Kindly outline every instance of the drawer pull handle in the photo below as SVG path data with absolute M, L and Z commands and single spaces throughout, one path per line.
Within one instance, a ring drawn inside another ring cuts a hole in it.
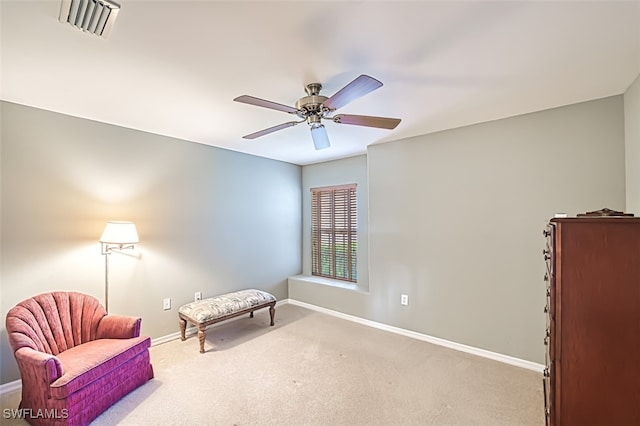
M 548 396 L 547 383 L 546 379 L 543 379 L 543 392 L 544 404 L 545 422 L 545 426 L 548 426 L 549 418 L 549 406 L 550 402 Z
M 543 376 L 547 378 L 550 377 L 549 369 L 546 366 L 543 371 Z
M 544 237 L 548 237 L 552 234 L 551 233 L 549 230 L 545 229 L 542 232 Z
M 546 408 L 545 411 L 545 426 L 548 426 L 549 424 L 550 413 L 550 409 L 548 408 Z
M 545 273 L 544 277 L 544 281 L 547 282 L 549 281 L 549 274 L 547 273 Z

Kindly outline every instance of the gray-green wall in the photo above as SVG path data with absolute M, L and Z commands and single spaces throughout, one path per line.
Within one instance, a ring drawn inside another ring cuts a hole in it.
M 574 213 L 606 207 L 640 213 L 640 196 L 634 183 L 640 171 L 638 117 L 640 113 L 639 80 L 623 95 L 368 147 L 368 155 L 302 167 L 7 103 L 0 103 L 2 121 L 1 158 L 0 285 L 2 317 L 18 301 L 39 292 L 57 289 L 79 290 L 103 298 L 104 265 L 97 241 L 107 219 L 134 220 L 142 240 L 132 255 L 111 256 L 111 312 L 143 316 L 143 332 L 156 338 L 176 332 L 176 307 L 191 300 L 195 291 L 202 291 L 205 296 L 252 285 L 289 298 L 368 319 L 535 362 L 543 363 L 544 297 L 541 229 L 554 212 Z M 286 285 L 286 277 L 309 272 L 308 188 L 346 182 L 358 182 L 360 234 L 359 286 L 352 290 L 293 279 Z M 3 327 L 0 331 L 1 383 L 18 379 Z M 162 299 L 171 296 L 174 309 L 162 312 Z M 398 301 L 401 293 L 409 294 L 410 304 L 404 308 Z
M 625 127 L 626 149 L 626 195 L 627 209 L 637 215 L 640 215 L 640 74 L 624 94 Z
M 177 307 L 192 300 L 196 291 L 201 291 L 205 297 L 241 288 L 254 287 L 274 293 L 280 300 L 287 297 L 287 276 L 301 273 L 301 189 L 301 168 L 294 165 L 9 103 L 1 102 L 1 249 L 0 316 L 4 319 L 8 310 L 19 301 L 38 293 L 56 290 L 72 290 L 84 292 L 104 300 L 104 261 L 98 240 L 108 220 L 133 220 L 141 240 L 134 252 L 110 255 L 110 313 L 143 316 L 142 332 L 155 338 L 178 332 Z M 3 319 L 0 330 L 1 384 L 20 378 L 8 344 Z M 162 311 L 162 298 L 172 298 L 172 310 Z
M 548 219 L 558 212 L 572 214 L 602 208 L 625 209 L 625 146 L 623 96 L 603 99 L 373 146 L 368 149 L 369 282 L 362 284 L 369 292 L 355 291 L 315 284 L 299 279 L 289 279 L 289 298 L 382 323 L 543 364 L 544 295 L 542 250 L 545 244 L 541 233 Z M 303 176 L 309 181 L 320 181 L 348 163 L 333 162 L 303 168 Z M 402 293 L 409 295 L 409 307 L 399 304 Z

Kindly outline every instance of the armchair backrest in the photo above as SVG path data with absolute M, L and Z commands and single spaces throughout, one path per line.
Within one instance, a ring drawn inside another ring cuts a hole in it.
M 107 312 L 97 299 L 89 295 L 76 292 L 59 292 L 43 293 L 20 302 L 8 312 L 6 319 L 6 329 L 10 344 L 14 352 L 23 347 L 29 347 L 35 350 L 55 355 L 73 347 L 95 339 L 98 325 Z

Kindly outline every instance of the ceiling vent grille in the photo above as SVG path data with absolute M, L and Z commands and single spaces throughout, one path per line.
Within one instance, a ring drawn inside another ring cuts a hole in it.
M 114 2 L 107 0 L 62 0 L 59 18 L 59 22 L 67 22 L 79 29 L 106 39 L 111 31 L 117 16 L 120 9 L 120 5 Z

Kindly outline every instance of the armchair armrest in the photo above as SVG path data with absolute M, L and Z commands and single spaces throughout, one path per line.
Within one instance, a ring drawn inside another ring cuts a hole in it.
M 139 337 L 140 334 L 141 318 L 137 317 L 111 315 L 107 315 L 103 317 L 98 325 L 96 339 L 108 338 L 115 339 L 122 339 Z
M 21 347 L 15 353 L 15 358 L 20 367 L 22 383 L 22 388 L 35 389 L 41 387 L 43 382 L 49 385 L 63 375 L 63 370 L 59 360 L 56 356 L 44 352 L 40 352 L 28 347 Z M 49 391 L 47 388 L 47 395 L 49 395 Z

